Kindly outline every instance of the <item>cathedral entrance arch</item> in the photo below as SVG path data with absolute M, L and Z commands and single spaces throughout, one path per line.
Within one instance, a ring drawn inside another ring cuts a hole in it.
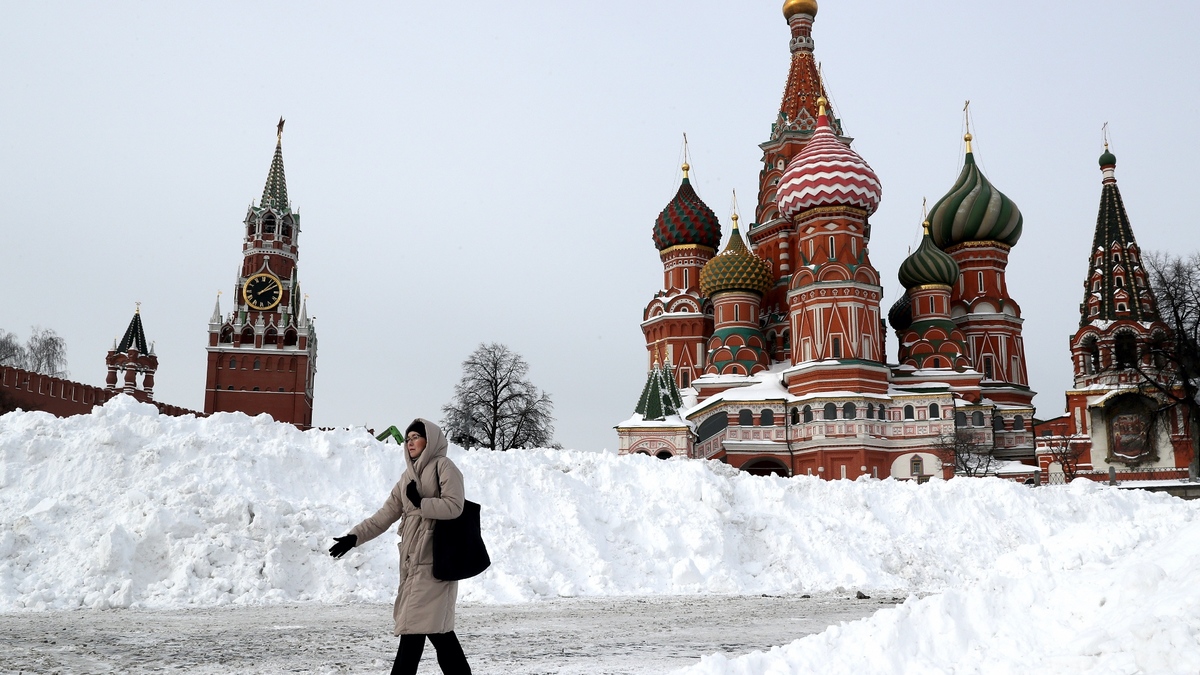
M 741 470 L 754 475 L 775 475 L 787 477 L 789 474 L 787 467 L 782 461 L 772 458 L 760 458 L 749 461 L 741 466 Z

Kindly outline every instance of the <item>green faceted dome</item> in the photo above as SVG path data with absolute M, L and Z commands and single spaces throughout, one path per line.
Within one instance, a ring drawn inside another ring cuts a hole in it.
M 900 266 L 898 276 L 900 283 L 907 289 L 932 284 L 951 286 L 958 281 L 959 268 L 954 259 L 937 247 L 931 238 L 929 222 L 925 222 L 925 234 L 920 245 Z
M 934 244 L 943 249 L 965 242 L 978 241 L 994 241 L 1012 247 L 1019 240 L 1022 230 L 1023 218 L 1017 206 L 1006 196 L 992 186 L 976 165 L 971 148 L 968 134 L 965 164 L 953 188 L 933 206 L 929 214 L 929 220 Z
M 706 263 L 700 273 L 700 284 L 703 295 L 711 298 L 717 293 L 737 290 L 754 292 L 764 296 L 773 285 L 773 280 L 769 264 L 749 250 L 744 244 L 737 226 L 736 214 L 730 240 L 725 249 Z
M 1100 167 L 1115 166 L 1116 162 L 1116 158 L 1114 154 L 1110 152 L 1106 144 L 1104 153 L 1100 156 L 1099 161 Z

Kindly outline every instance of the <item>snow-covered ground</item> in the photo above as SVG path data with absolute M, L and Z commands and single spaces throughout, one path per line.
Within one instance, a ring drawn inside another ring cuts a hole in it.
M 548 450 L 496 453 L 451 451 L 466 477 L 467 497 L 481 503 L 493 568 L 461 585 L 460 598 L 483 603 L 508 603 L 564 596 L 795 593 L 849 589 L 933 594 L 762 654 L 709 657 L 692 669 L 695 673 L 906 672 L 1200 672 L 1200 584 L 1186 582 L 1200 555 L 1200 503 L 1086 483 L 1034 489 L 999 480 L 954 480 L 920 485 L 891 481 L 831 481 L 748 476 L 719 464 Z M 166 609 L 234 604 L 388 602 L 394 594 L 396 554 L 389 535 L 335 562 L 325 554 L 331 540 L 379 506 L 404 466 L 398 446 L 378 443 L 363 431 L 306 431 L 232 413 L 203 419 L 159 417 L 154 409 L 121 396 L 91 415 L 60 419 L 41 413 L 15 413 L 0 418 L 0 611 L 122 607 Z

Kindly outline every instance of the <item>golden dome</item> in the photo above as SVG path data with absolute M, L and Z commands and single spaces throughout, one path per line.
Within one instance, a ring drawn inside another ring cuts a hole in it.
M 816 0 L 785 0 L 783 7 L 783 13 L 786 19 L 790 20 L 791 17 L 797 14 L 806 14 L 815 17 L 817 13 L 818 7 Z

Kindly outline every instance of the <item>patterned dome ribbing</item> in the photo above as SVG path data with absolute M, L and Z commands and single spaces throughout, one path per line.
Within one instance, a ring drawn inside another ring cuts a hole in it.
M 653 238 L 656 248 L 661 251 L 669 247 L 688 244 L 705 246 L 715 250 L 719 247 L 721 238 L 721 226 L 716 215 L 697 195 L 690 183 L 685 164 L 684 177 L 676 195 L 661 213 L 656 220 L 653 232 Z
M 967 137 L 967 150 L 964 166 L 953 188 L 932 207 L 929 217 L 934 242 L 943 249 L 968 241 L 995 241 L 1011 247 L 1017 243 L 1021 235 L 1023 218 L 1015 203 L 992 186 L 976 165 L 970 144 L 969 133 Z
M 730 240 L 725 249 L 706 263 L 701 271 L 700 282 L 702 294 L 710 298 L 719 292 L 739 290 L 753 292 L 763 295 L 773 286 L 773 280 L 769 264 L 746 247 L 739 232 L 735 216 Z
M 882 188 L 874 171 L 859 155 L 836 136 L 830 126 L 823 99 L 819 99 L 820 112 L 813 135 L 801 152 L 792 159 L 782 177 L 777 193 L 776 201 L 781 216 L 790 220 L 797 214 L 811 207 L 833 205 L 852 206 L 864 209 L 869 215 L 877 209 L 881 199 Z
M 898 279 L 907 290 L 918 286 L 935 284 L 951 286 L 959 279 L 959 267 L 955 260 L 938 248 L 931 238 L 928 221 L 926 222 L 924 235 L 921 243 L 917 250 L 904 260 L 899 269 Z

